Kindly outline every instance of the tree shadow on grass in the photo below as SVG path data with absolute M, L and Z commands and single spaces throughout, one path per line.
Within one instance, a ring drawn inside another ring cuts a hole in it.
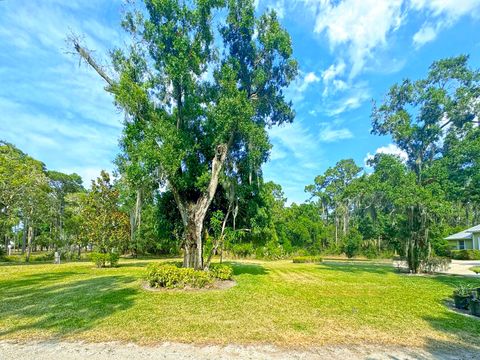
M 133 306 L 135 296 L 138 290 L 127 285 L 137 279 L 126 276 L 105 276 L 75 281 L 64 281 L 72 274 L 66 273 L 42 274 L 34 276 L 34 281 L 27 278 L 0 282 L 0 310 L 3 320 L 3 324 L 0 328 L 0 337 L 3 337 L 26 331 L 36 331 L 43 332 L 45 336 L 64 336 L 82 332 L 93 327 L 100 321 L 116 312 L 128 309 Z M 30 281 L 27 286 L 24 281 Z
M 151 262 L 141 261 L 143 262 L 140 261 L 136 262 L 130 262 L 124 263 L 120 262 L 117 267 L 121 268 L 138 267 L 147 267 L 150 263 Z
M 395 269 L 391 265 L 371 264 L 350 263 L 329 261 L 327 262 L 323 262 L 318 266 L 323 270 L 340 272 L 353 273 L 362 273 L 383 274 L 394 273 Z
M 253 263 L 228 262 L 224 262 L 224 263 L 232 266 L 234 275 L 240 275 L 244 274 L 255 275 L 264 275 L 268 274 L 268 272 L 262 265 Z
M 428 339 L 425 349 L 435 356 L 435 351 L 442 351 L 447 354 L 454 355 L 456 359 L 480 359 L 480 318 L 476 319 L 447 310 L 437 316 L 423 318 L 435 329 L 452 337 L 452 340 L 442 341 L 432 339 Z M 476 354 L 475 358 L 471 354 Z M 466 355 L 461 353 L 466 353 Z

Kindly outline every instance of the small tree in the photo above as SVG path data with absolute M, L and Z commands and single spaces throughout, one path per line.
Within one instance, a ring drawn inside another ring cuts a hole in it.
M 83 224 L 82 228 L 91 243 L 102 253 L 109 253 L 116 249 L 124 249 L 128 243 L 130 231 L 128 215 L 119 210 L 119 194 L 117 189 L 111 184 L 109 174 L 103 170 L 96 181 L 92 181 L 92 186 L 91 190 L 85 197 L 81 198 L 82 204 L 82 216 Z

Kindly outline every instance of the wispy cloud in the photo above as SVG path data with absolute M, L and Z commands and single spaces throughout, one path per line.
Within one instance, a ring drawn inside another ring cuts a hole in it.
M 325 113 L 329 116 L 336 116 L 341 114 L 350 110 L 356 109 L 363 105 L 367 100 L 371 99 L 371 94 L 366 82 L 359 82 L 359 83 L 352 85 L 345 90 L 344 93 L 339 99 L 330 101 L 330 105 L 325 109 Z
M 478 17 L 480 14 L 480 1 L 476 0 L 464 0 L 460 1 L 456 0 L 412 0 L 411 6 L 413 10 L 426 12 L 428 15 L 427 20 L 417 32 L 413 35 L 413 43 L 418 48 L 436 39 L 440 31 L 450 27 L 458 21 L 461 17 L 466 16 Z
M 108 50 L 121 42 L 117 18 L 112 19 L 112 23 L 106 22 L 101 11 L 92 12 L 92 8 L 109 6 L 119 17 L 120 1 L 98 0 L 94 2 L 46 0 L 23 2 L 0 2 L 0 72 L 2 76 L 2 85 L 0 89 L 0 132 L 3 139 L 14 143 L 23 150 L 41 160 L 51 169 L 73 171 L 85 176 L 84 183 L 88 183 L 92 174 L 103 168 L 111 170 L 113 160 L 118 150 L 117 142 L 120 134 L 122 117 L 113 104 L 113 99 L 103 89 L 105 84 L 86 66 L 78 67 L 78 59 L 66 53 L 65 39 L 71 30 L 85 36 L 85 41 L 90 48 L 97 50 L 95 54 L 101 58 Z
M 353 133 L 347 128 L 343 127 L 339 128 L 335 128 L 332 124 L 328 123 L 323 123 L 319 135 L 319 141 L 324 142 L 335 142 L 341 140 L 349 139 L 354 137 Z
M 300 72 L 299 75 L 293 83 L 289 87 L 286 92 L 287 97 L 295 103 L 300 103 L 305 97 L 305 93 L 309 87 L 313 84 L 320 82 L 320 78 L 313 72 Z
M 303 0 L 315 18 L 314 32 L 326 35 L 332 51 L 345 51 L 350 61 L 351 68 L 350 73 L 350 78 L 354 77 L 362 71 L 367 61 L 373 57 L 373 51 L 386 45 L 387 36 L 398 29 L 402 23 L 403 19 L 402 0 L 381 1 L 373 0 L 364 0 L 360 1 L 352 0 L 335 1 L 329 0 Z

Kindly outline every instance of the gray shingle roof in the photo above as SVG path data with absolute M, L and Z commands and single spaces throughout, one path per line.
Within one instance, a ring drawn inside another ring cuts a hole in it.
M 472 237 L 472 233 L 465 230 L 455 234 L 449 236 L 444 239 L 448 240 L 462 240 L 471 239 Z
M 473 233 L 480 232 L 480 224 L 478 225 L 477 225 L 466 230 L 464 231 L 466 232 Z

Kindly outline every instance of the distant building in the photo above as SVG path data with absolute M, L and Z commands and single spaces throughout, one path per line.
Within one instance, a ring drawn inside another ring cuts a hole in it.
M 451 247 L 451 249 L 461 250 L 466 249 L 473 249 L 480 250 L 480 224 L 475 226 L 455 234 L 449 236 L 444 239 L 448 240 Z

